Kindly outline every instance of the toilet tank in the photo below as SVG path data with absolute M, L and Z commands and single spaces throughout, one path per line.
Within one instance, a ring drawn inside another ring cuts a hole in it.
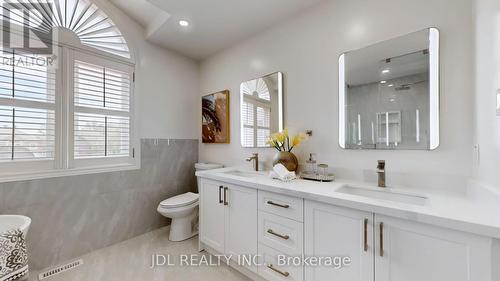
M 221 164 L 213 163 L 196 163 L 195 166 L 195 170 L 197 171 L 208 170 L 221 168 L 225 167 Z
M 195 166 L 195 171 L 211 170 L 214 169 L 223 168 L 224 166 L 225 165 L 214 163 L 196 163 Z M 197 183 L 196 192 L 200 192 L 198 190 L 200 184 L 200 180 L 198 179 L 197 178 Z

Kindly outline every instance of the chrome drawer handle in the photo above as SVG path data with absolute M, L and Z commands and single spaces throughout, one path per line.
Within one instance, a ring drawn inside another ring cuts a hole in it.
M 291 274 L 288 272 L 284 272 L 275 268 L 274 267 L 272 264 L 268 264 L 270 265 L 267 265 L 267 267 L 275 272 L 280 274 L 284 276 L 285 277 L 287 277 Z
M 268 233 L 283 239 L 286 240 L 287 240 L 291 237 L 288 235 L 284 235 L 276 233 L 271 229 L 268 229 L 267 231 Z
M 267 201 L 267 204 L 283 208 L 287 209 L 291 206 L 287 205 L 284 205 L 276 203 L 272 201 Z
M 364 251 L 367 252 L 368 250 L 368 219 L 364 219 Z
M 229 205 L 227 199 L 227 197 L 228 187 L 224 187 L 223 190 L 224 191 L 223 194 L 223 203 L 225 206 Z
M 384 224 L 382 221 L 379 225 L 379 229 L 380 249 L 380 257 L 383 257 L 384 255 Z

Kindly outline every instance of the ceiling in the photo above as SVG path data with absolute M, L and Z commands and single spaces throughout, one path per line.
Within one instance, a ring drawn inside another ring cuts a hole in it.
M 200 60 L 256 34 L 295 15 L 300 11 L 324 0 L 201 0 L 110 0 L 117 6 L 145 28 L 147 40 L 195 59 Z M 190 22 L 189 27 L 181 27 L 178 23 L 182 18 Z
M 429 29 L 420 31 L 384 41 L 364 48 L 345 53 L 345 75 L 346 83 L 352 86 L 367 84 L 384 80 L 388 81 L 392 79 L 421 73 L 425 73 L 429 71 L 429 56 L 422 53 L 422 51 L 429 48 Z M 381 73 L 385 69 L 389 69 L 390 73 Z M 389 63 L 384 62 L 388 58 L 393 58 Z

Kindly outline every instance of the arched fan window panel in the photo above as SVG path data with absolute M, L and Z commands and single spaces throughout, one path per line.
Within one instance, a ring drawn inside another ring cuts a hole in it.
M 4 18 L 8 19 L 12 24 L 24 25 L 27 18 L 30 23 L 30 28 L 46 33 L 55 28 L 60 27 L 65 28 L 75 33 L 83 45 L 126 58 L 130 58 L 130 52 L 125 39 L 112 20 L 90 0 L 55 0 L 51 1 L 29 0 L 21 0 L 9 2 L 10 7 L 9 11 L 5 11 L 5 8 L 0 9 L 0 15 Z M 28 14 L 23 11 L 30 11 Z

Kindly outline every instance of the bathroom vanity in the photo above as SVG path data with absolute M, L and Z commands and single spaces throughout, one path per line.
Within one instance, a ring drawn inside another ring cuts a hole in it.
M 200 180 L 200 248 L 215 254 L 233 255 L 234 267 L 256 280 L 303 280 L 312 281 L 335 280 L 416 281 L 424 280 L 489 281 L 498 280 L 492 265 L 499 262 L 498 255 L 500 232 L 500 219 L 492 217 L 492 212 L 499 212 L 485 205 L 478 204 L 472 200 L 458 195 L 417 191 L 400 188 L 381 189 L 364 184 L 349 182 L 322 183 L 297 180 L 286 183 L 271 179 L 264 173 L 241 171 L 233 167 L 196 173 Z M 350 264 L 339 269 L 332 266 L 313 266 L 277 265 L 278 256 L 295 257 L 349 257 Z M 257 255 L 259 259 L 258 265 L 249 264 L 241 266 L 236 263 L 238 255 Z

